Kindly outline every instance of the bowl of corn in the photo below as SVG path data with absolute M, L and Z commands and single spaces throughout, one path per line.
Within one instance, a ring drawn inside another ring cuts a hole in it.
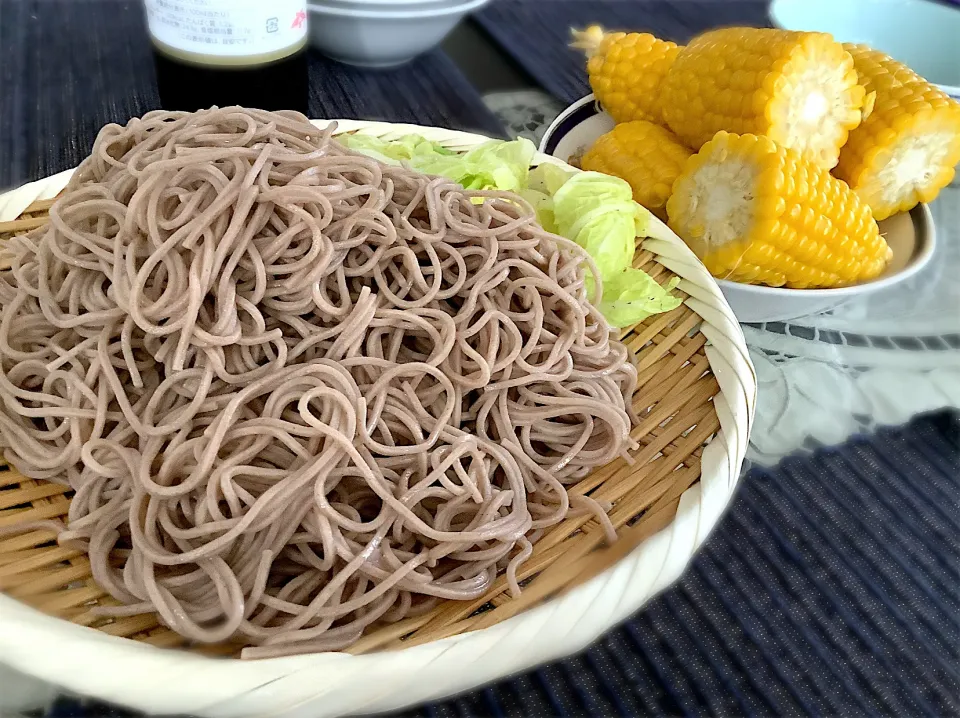
M 667 222 L 712 272 L 741 322 L 787 320 L 827 309 L 860 294 L 888 287 L 914 275 L 931 259 L 935 239 L 930 215 L 924 205 L 952 180 L 960 155 L 960 104 L 899 62 L 865 45 L 842 44 L 826 33 L 750 28 L 725 28 L 704 33 L 683 47 L 645 33 L 606 32 L 594 27 L 574 32 L 574 46 L 585 50 L 593 94 L 564 111 L 545 133 L 540 150 L 586 169 L 619 176 L 631 184 L 635 199 Z

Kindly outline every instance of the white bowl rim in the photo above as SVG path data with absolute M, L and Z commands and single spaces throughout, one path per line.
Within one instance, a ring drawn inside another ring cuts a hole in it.
M 346 17 L 377 19 L 402 19 L 436 17 L 459 13 L 463 14 L 474 10 L 488 3 L 491 0 L 467 0 L 454 5 L 439 7 L 435 9 L 419 9 L 407 11 L 400 10 L 394 11 L 367 9 L 354 9 L 312 4 L 308 5 L 308 12 Z
M 749 293 L 780 299 L 801 297 L 826 299 L 831 298 L 841 299 L 889 287 L 915 275 L 931 261 L 936 245 L 936 235 L 932 213 L 926 204 L 922 203 L 910 211 L 911 218 L 918 230 L 917 235 L 922 244 L 919 253 L 915 253 L 910 262 L 899 272 L 865 283 L 841 287 L 822 289 L 800 289 L 747 284 L 724 279 L 716 278 L 718 285 L 725 290 L 729 289 L 742 290 Z M 571 104 L 549 125 L 542 138 L 538 149 L 542 154 L 552 155 L 550 146 L 555 144 L 552 140 L 570 117 L 586 106 L 597 104 L 596 97 L 592 93 Z

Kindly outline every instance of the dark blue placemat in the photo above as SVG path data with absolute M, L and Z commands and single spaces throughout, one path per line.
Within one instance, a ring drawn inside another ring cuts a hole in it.
M 769 26 L 766 0 L 496 0 L 474 18 L 503 49 L 547 91 L 565 103 L 571 103 L 589 93 L 583 52 L 569 48 L 571 28 L 583 28 L 592 24 L 599 24 L 607 29 L 649 32 L 661 38 L 683 43 L 696 34 L 712 27 L 734 25 Z
M 583 654 L 458 698 L 407 712 L 403 716 L 748 716 L 951 716 L 960 714 L 960 439 L 960 413 L 943 412 L 806 456 L 787 458 L 774 470 L 754 470 L 746 476 L 729 512 L 679 583 Z M 81 718 L 128 713 L 63 699 L 47 713 L 50 718 Z
M 100 127 L 109 122 L 123 122 L 159 105 L 141 0 L 0 0 L 0 190 L 72 167 L 87 154 Z M 310 52 L 311 112 L 315 117 L 373 119 L 424 124 L 502 135 L 502 126 L 451 60 L 439 49 L 402 68 L 383 72 L 362 71 L 336 63 Z

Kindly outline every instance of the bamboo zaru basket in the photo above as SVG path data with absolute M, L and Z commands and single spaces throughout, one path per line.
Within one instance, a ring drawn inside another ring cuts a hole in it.
M 91 577 L 89 561 L 82 552 L 56 543 L 53 529 L 7 533 L 0 541 L 0 659 L 25 672 L 87 694 L 152 712 L 226 716 L 287 715 L 328 716 L 381 711 L 453 693 L 582 648 L 677 578 L 731 499 L 745 451 L 754 408 L 756 382 L 740 328 L 711 277 L 685 245 L 657 220 L 646 237 L 640 237 L 634 263 L 664 285 L 677 275 L 684 305 L 623 332 L 623 340 L 633 354 L 640 374 L 633 405 L 641 420 L 631 434 L 640 447 L 632 452 L 632 463 L 619 460 L 600 469 L 569 490 L 614 504 L 609 514 L 620 538 L 607 546 L 600 525 L 587 515 L 569 518 L 546 533 L 520 571 L 522 596 L 511 599 L 502 576 L 481 599 L 470 602 L 445 601 L 429 614 L 371 630 L 346 652 L 252 661 L 215 660 L 210 656 L 235 657 L 240 645 L 196 648 L 162 625 L 155 614 L 103 619 L 91 609 L 115 602 Z M 0 473 L 0 528 L 66 516 L 71 494 L 63 485 L 27 479 L 5 464 Z M 45 224 L 47 211 L 70 177 L 67 171 L 0 196 L 0 240 Z M 395 138 L 413 131 L 453 149 L 469 149 L 487 138 L 447 130 L 377 123 L 339 122 L 339 130 Z M 557 160 L 540 155 L 536 162 Z

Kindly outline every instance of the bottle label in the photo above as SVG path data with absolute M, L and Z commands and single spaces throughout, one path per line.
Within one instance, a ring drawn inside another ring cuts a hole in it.
M 237 57 L 272 54 L 303 42 L 307 31 L 306 0 L 145 0 L 149 30 L 155 40 L 175 50 L 204 56 Z

